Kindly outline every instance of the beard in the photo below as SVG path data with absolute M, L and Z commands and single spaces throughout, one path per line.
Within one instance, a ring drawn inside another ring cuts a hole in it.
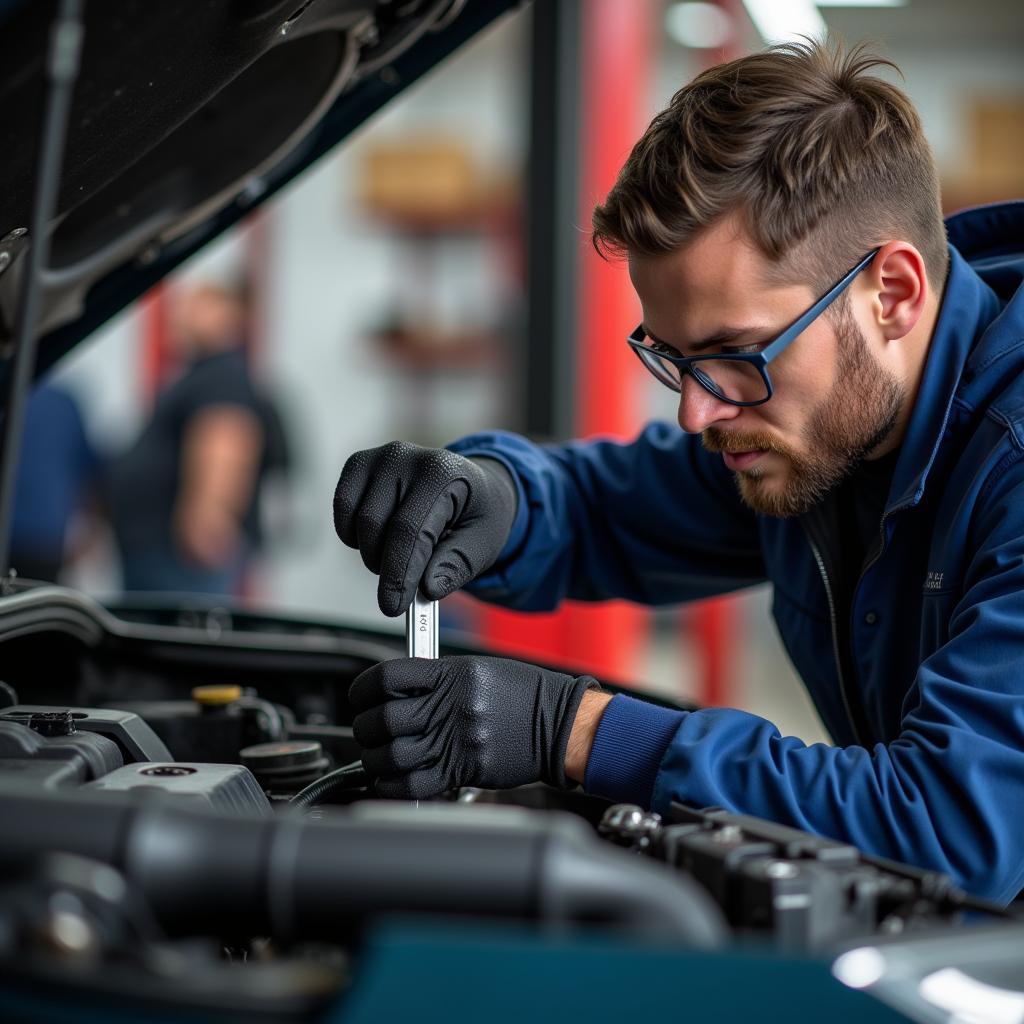
M 819 502 L 861 464 L 867 456 L 893 433 L 907 392 L 896 377 L 878 365 L 868 349 L 867 342 L 851 316 L 844 314 L 835 329 L 839 348 L 839 364 L 836 379 L 824 400 L 814 409 L 802 431 L 803 449 L 797 450 L 766 431 L 742 433 L 709 428 L 702 433 L 703 446 L 712 453 L 766 450 L 776 453 L 787 462 L 788 472 L 781 485 L 759 467 L 735 473 L 742 500 L 757 514 L 785 518 L 802 515 Z

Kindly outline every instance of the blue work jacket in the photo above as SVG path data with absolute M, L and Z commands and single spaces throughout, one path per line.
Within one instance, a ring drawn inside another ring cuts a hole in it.
M 668 423 L 652 423 L 631 444 L 600 440 L 541 446 L 504 431 L 476 434 L 451 446 L 460 453 L 497 458 L 514 474 L 521 497 L 509 542 L 492 570 L 469 588 L 484 599 L 519 609 L 550 610 L 564 598 L 595 600 L 618 597 L 657 606 L 719 594 L 768 580 L 774 588 L 773 613 L 782 640 L 836 744 L 806 744 L 753 714 L 725 707 L 680 713 L 619 695 L 610 702 L 598 729 L 586 777 L 588 791 L 664 811 L 672 800 L 756 815 L 854 844 L 865 852 L 948 873 L 970 893 L 1006 902 L 1024 888 L 1024 286 L 1024 201 L 968 210 L 947 220 L 952 262 L 920 387 L 899 455 L 880 527 L 882 550 L 863 572 L 852 599 L 848 657 L 837 659 L 831 580 L 807 520 L 758 516 L 741 503 L 731 472 L 693 436 Z

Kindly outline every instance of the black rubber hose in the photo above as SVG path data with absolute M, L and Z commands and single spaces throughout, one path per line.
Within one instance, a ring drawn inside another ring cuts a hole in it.
M 333 770 L 307 786 L 288 800 L 290 804 L 301 807 L 309 807 L 320 803 L 328 796 L 336 792 L 368 788 L 371 783 L 370 776 L 364 769 L 361 761 L 356 761 Z
M 720 911 L 696 885 L 668 869 L 600 842 L 580 820 L 556 813 L 427 803 L 417 808 L 395 802 L 364 802 L 315 822 L 288 811 L 270 818 L 219 815 L 147 793 L 144 800 L 78 790 L 72 794 L 23 790 L 0 793 L 0 821 L 18 821 L 0 844 L 0 872 L 22 870 L 50 850 L 73 853 L 117 867 L 148 901 L 157 920 L 168 935 L 262 934 L 290 941 L 337 941 L 353 935 L 367 922 L 383 914 L 423 914 L 528 920 L 561 926 L 599 923 L 698 948 L 714 948 L 726 939 L 728 931 Z
M 544 909 L 544 916 L 554 920 L 585 921 L 622 927 L 647 938 L 682 941 L 692 947 L 710 949 L 720 946 L 727 940 L 728 927 L 720 909 L 708 892 L 691 877 L 654 860 L 628 853 L 623 860 L 623 851 L 608 843 L 582 843 L 571 833 L 562 838 L 553 832 L 540 863 L 540 904 Z

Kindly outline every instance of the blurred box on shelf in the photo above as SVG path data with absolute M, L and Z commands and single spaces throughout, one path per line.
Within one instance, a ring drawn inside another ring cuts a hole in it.
M 511 181 L 485 174 L 469 147 L 456 139 L 424 138 L 377 143 L 365 153 L 358 186 L 359 198 L 371 213 L 400 227 L 444 230 L 483 224 L 494 211 L 506 208 L 517 186 Z
M 1024 194 L 1024 96 L 977 96 L 967 106 L 964 164 L 961 172 L 943 181 L 943 206 L 949 212 L 971 205 L 1021 198 Z
M 1024 96 L 1010 97 L 986 97 L 973 102 L 971 116 L 975 173 L 994 182 L 1024 186 Z

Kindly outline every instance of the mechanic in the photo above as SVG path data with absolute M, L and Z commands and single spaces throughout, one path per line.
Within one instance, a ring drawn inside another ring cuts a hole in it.
M 245 588 L 247 571 L 262 539 L 259 500 L 267 475 L 287 463 L 287 447 L 277 410 L 250 370 L 245 336 L 249 318 L 249 298 L 244 287 L 205 282 L 185 291 L 177 308 L 174 337 L 183 370 L 157 398 L 152 416 L 132 445 L 111 464 L 107 489 L 113 527 L 121 556 L 125 591 L 166 591 L 232 595 Z
M 397 659 L 371 668 L 354 681 L 355 734 L 382 796 L 424 797 L 463 785 L 501 788 L 541 780 L 664 811 L 672 800 L 752 814 L 851 843 L 868 853 L 946 872 L 969 892 L 1006 903 L 1024 887 L 1024 448 L 1024 202 L 984 207 L 943 222 L 936 169 L 917 114 L 903 92 L 869 72 L 889 62 L 858 49 L 810 43 L 779 46 L 711 69 L 681 89 L 636 144 L 607 200 L 593 212 L 594 243 L 604 256 L 625 256 L 644 319 L 628 339 L 648 370 L 679 395 L 678 426 L 653 422 L 631 444 L 600 440 L 540 446 L 503 431 L 476 434 L 440 452 L 397 442 L 349 458 L 335 493 L 335 529 L 377 574 L 381 611 L 395 616 L 409 604 L 417 584 L 433 599 L 464 586 L 482 599 L 529 611 L 555 608 L 563 598 L 669 604 L 772 581 L 777 628 L 836 745 L 807 745 L 754 715 L 727 707 L 684 712 L 602 692 L 595 682 L 500 658 Z

